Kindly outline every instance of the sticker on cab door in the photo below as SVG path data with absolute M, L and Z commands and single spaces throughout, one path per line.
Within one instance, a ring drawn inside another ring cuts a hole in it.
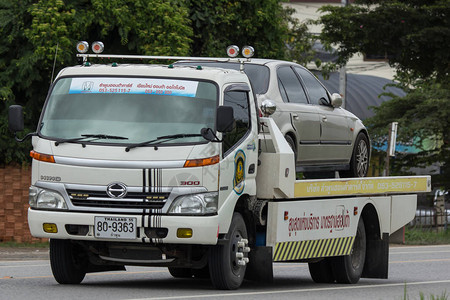
M 245 184 L 245 154 L 242 150 L 238 150 L 236 153 L 234 161 L 235 163 L 234 165 L 235 169 L 233 183 L 233 190 L 239 195 L 243 192 Z

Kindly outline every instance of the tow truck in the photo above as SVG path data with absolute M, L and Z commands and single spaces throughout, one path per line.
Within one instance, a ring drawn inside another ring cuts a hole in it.
M 121 63 L 124 59 L 143 60 L 212 60 L 208 58 L 102 55 L 103 44 L 96 42 L 92 45 L 93 54 L 86 54 L 89 44 L 82 42 L 77 46 L 82 64 L 61 70 L 50 88 L 36 132 L 32 134 L 32 175 L 29 196 L 28 222 L 32 236 L 50 239 L 50 263 L 55 280 L 61 284 L 80 284 L 87 273 L 124 269 L 128 265 L 168 267 L 170 273 L 177 278 L 208 277 L 217 289 L 238 289 L 245 278 L 267 282 L 273 281 L 273 262 L 308 262 L 311 278 L 317 282 L 357 283 L 361 277 L 388 278 L 389 236 L 415 217 L 417 193 L 430 191 L 430 176 L 296 180 L 294 156 L 290 146 L 270 116 L 274 110 L 273 103 L 262 103 L 259 108 L 250 83 L 242 70 L 252 54 L 252 48 L 244 48 L 244 58 L 222 58 L 242 63 L 241 71 L 207 67 Z M 9 127 L 15 134 L 23 130 L 23 115 L 21 106 L 11 106 L 9 110 Z M 92 64 L 94 59 L 110 59 L 111 63 Z

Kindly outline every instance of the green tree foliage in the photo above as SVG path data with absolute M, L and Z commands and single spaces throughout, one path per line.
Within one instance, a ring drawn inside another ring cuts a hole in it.
M 388 0 L 384 1 L 360 0 L 347 7 L 325 7 L 321 10 L 326 13 L 319 21 L 324 27 L 320 37 L 323 42 L 336 45 L 339 56 L 338 64 L 345 64 L 352 55 L 357 53 L 386 55 L 391 65 L 396 68 L 398 85 L 408 93 L 403 98 L 390 95 L 394 98 L 375 108 L 376 115 L 365 121 L 375 142 L 379 141 L 387 135 L 388 124 L 395 121 L 399 122 L 399 135 L 397 141 L 413 145 L 421 151 L 416 154 L 398 154 L 392 172 L 399 174 L 413 167 L 423 167 L 435 163 L 441 165 L 441 174 L 433 177 L 434 184 L 450 189 L 450 96 L 450 82 L 448 77 L 450 70 L 450 53 L 447 48 L 450 37 L 450 2 L 446 0 L 421 1 L 417 0 Z
M 76 64 L 75 45 L 78 40 L 96 41 L 101 39 L 112 53 L 143 54 L 161 55 L 169 53 L 173 55 L 189 55 L 192 32 L 188 15 L 188 9 L 178 1 L 173 0 L 40 0 L 0 0 L 0 150 L 3 154 L 0 158 L 0 165 L 11 161 L 26 162 L 30 143 L 18 144 L 12 138 L 7 126 L 7 107 L 13 104 L 24 105 L 26 132 L 34 131 L 38 122 L 40 111 L 50 85 L 54 58 L 57 52 L 56 71 L 61 70 L 64 66 Z
M 190 11 L 190 17 L 194 34 L 193 38 L 192 51 L 192 56 L 221 57 L 225 56 L 225 49 L 232 44 L 242 47 L 249 44 L 255 48 L 255 57 L 295 60 L 301 63 L 309 62 L 313 58 L 312 45 L 312 38 L 307 31 L 307 27 L 292 17 L 294 10 L 289 8 L 283 8 L 278 0 L 218 0 L 214 1 L 204 0 L 187 0 Z
M 256 56 L 261 57 L 296 60 L 304 64 L 312 58 L 311 41 L 305 25 L 299 23 L 291 17 L 293 10 L 283 8 L 278 0 L 186 0 L 52 0 L 0 0 L 0 150 L 4 155 L 0 156 L 0 165 L 13 161 L 18 162 L 28 162 L 27 153 L 31 147 L 30 143 L 19 144 L 13 140 L 7 126 L 7 108 L 14 103 L 24 106 L 26 133 L 34 131 L 51 81 L 54 60 L 56 52 L 55 74 L 65 66 L 76 64 L 75 47 L 77 41 L 84 40 L 91 42 L 99 40 L 105 44 L 105 53 L 187 56 L 225 56 L 225 49 L 229 44 L 252 45 L 256 50 Z
M 392 95 L 393 99 L 385 102 L 380 106 L 374 108 L 376 114 L 371 118 L 366 120 L 366 125 L 369 125 L 371 135 L 375 143 L 382 140 L 387 134 L 388 123 L 399 122 L 397 141 L 413 146 L 420 151 L 417 153 L 398 153 L 393 165 L 393 173 L 398 174 L 411 173 L 407 171 L 412 167 L 425 167 L 437 162 L 441 169 L 441 174 L 432 177 L 434 186 L 442 186 L 448 190 L 450 186 L 450 144 L 450 101 L 449 97 L 450 91 L 450 87 L 449 82 L 442 83 L 426 81 L 428 82 L 418 83 L 416 87 L 408 89 L 404 87 L 408 92 L 405 97 L 399 97 Z
M 413 82 L 418 79 L 426 79 L 431 76 L 441 80 L 447 79 L 450 69 L 450 51 L 448 51 L 448 42 L 450 38 L 450 4 L 448 0 L 431 0 L 427 1 L 409 0 L 388 0 L 384 1 L 360 0 L 347 7 L 339 7 L 325 6 L 320 10 L 325 13 L 317 22 L 324 25 L 320 38 L 325 43 L 338 45 L 337 52 L 339 56 L 338 64 L 344 64 L 355 53 L 386 55 L 392 66 L 396 68 L 403 81 L 409 80 Z

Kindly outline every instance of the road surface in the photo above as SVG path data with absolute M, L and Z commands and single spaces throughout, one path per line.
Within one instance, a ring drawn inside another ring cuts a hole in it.
M 420 299 L 421 292 L 427 300 L 432 296 L 450 295 L 450 245 L 441 246 L 410 246 L 390 247 L 390 260 L 389 279 L 361 279 L 359 283 L 354 285 L 336 284 L 314 284 L 309 275 L 307 264 L 294 263 L 290 264 L 284 263 L 274 265 L 274 284 L 268 285 L 246 281 L 240 289 L 235 291 L 225 291 L 215 290 L 207 279 L 173 279 L 166 268 L 127 267 L 127 271 L 88 274 L 81 285 L 59 285 L 53 278 L 45 250 L 34 254 L 29 252 L 24 259 L 12 260 L 15 258 L 0 251 L 0 299 L 106 299 L 110 300 L 117 299 L 228 299 L 235 297 L 250 299 L 366 299 L 404 299 L 405 292 L 409 299 Z

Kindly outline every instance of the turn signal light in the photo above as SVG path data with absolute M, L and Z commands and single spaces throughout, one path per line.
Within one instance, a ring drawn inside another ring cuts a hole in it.
M 219 155 L 218 155 L 211 157 L 202 159 L 186 160 L 184 167 L 197 167 L 211 165 L 219 163 L 220 159 Z
M 44 154 L 36 152 L 33 149 L 31 152 L 30 150 L 30 155 L 32 158 L 37 160 L 40 161 L 52 163 L 55 163 L 55 160 L 53 155 Z
M 57 225 L 53 223 L 43 223 L 43 228 L 44 232 L 49 233 L 56 233 L 58 232 Z

